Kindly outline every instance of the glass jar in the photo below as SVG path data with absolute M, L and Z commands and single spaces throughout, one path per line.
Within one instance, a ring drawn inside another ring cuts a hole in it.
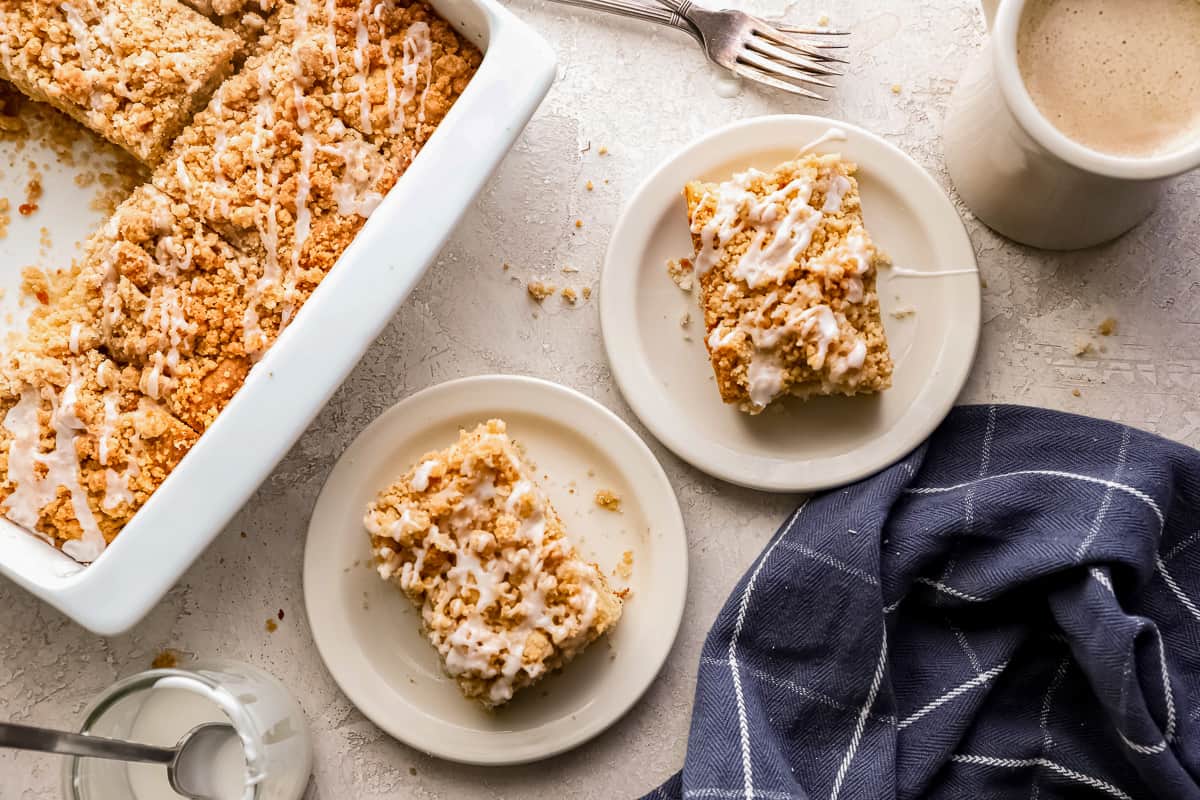
M 239 800 L 298 800 L 305 790 L 311 770 L 311 736 L 299 704 L 276 678 L 255 667 L 226 660 L 207 660 L 182 669 L 154 669 L 130 676 L 112 685 L 87 707 L 81 733 L 132 740 L 173 747 L 184 733 L 203 722 L 230 722 L 242 740 L 245 759 L 239 764 L 223 764 L 225 771 L 240 770 L 241 781 L 230 775 L 233 785 L 242 787 Z M 69 800 L 112 800 L 119 797 L 134 800 L 167 800 L 179 797 L 168 786 L 165 766 L 85 758 L 67 757 L 64 765 L 63 796 Z

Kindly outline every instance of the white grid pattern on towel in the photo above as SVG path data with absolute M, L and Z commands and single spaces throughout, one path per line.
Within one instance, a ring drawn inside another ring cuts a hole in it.
M 1013 477 L 1046 477 L 1076 480 L 1113 488 L 1136 498 L 1151 509 L 1158 520 L 1161 527 L 1165 522 L 1164 514 L 1154 499 L 1140 489 L 1123 483 L 1081 474 L 1055 470 L 1017 470 L 949 486 L 937 487 L 918 487 L 906 489 L 905 492 L 911 494 L 930 494 L 950 492 L 977 485 L 983 482 Z
M 1161 557 L 1156 557 L 1156 566 L 1164 581 L 1172 593 L 1195 619 L 1200 620 L 1200 610 L 1191 599 L 1187 596 L 1167 569 Z
M 783 531 L 763 554 L 750 577 L 741 597 L 735 626 L 728 648 L 728 660 L 736 698 L 743 771 L 743 791 L 745 800 L 755 800 L 750 742 L 750 735 L 746 708 L 737 659 L 737 645 L 744 626 L 750 601 L 758 576 L 774 550 L 792 530 L 808 502 L 806 499 L 795 512 Z
M 1114 785 L 1095 777 L 1068 768 L 1063 765 L 1045 758 L 1027 759 L 1005 758 L 972 754 L 954 754 L 950 760 L 956 763 L 1015 769 L 1034 766 L 1044 767 L 1071 780 L 1095 788 L 1121 800 L 1134 800 L 1131 796 Z
M 1007 660 L 999 664 L 952 689 L 923 706 L 899 722 L 897 728 L 903 729 L 913 724 L 942 705 L 986 683 L 1001 673 L 1009 662 Z
M 837 800 L 846 775 L 857 751 L 870 711 L 874 704 L 886 670 L 888 647 L 885 627 L 881 643 L 879 657 L 867 697 L 861 709 L 847 750 L 836 774 L 830 800 Z

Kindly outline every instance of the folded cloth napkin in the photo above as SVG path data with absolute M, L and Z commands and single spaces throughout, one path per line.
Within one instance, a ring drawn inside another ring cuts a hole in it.
M 902 462 L 861 483 L 815 497 L 794 513 L 739 582 L 707 638 L 700 663 L 695 707 L 683 770 L 647 798 L 742 798 L 749 800 L 920 798 L 1200 798 L 1200 452 L 1112 423 L 1038 409 L 996 406 L 957 408 L 927 443 Z

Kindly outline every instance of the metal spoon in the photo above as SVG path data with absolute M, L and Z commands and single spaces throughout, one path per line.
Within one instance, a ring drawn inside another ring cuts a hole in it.
M 161 747 L 113 739 L 8 723 L 0 723 L 0 747 L 124 761 L 166 764 L 168 781 L 174 792 L 192 800 L 224 800 L 215 793 L 213 766 L 221 747 L 238 734 L 231 725 L 223 723 L 202 724 L 188 731 L 174 747 Z

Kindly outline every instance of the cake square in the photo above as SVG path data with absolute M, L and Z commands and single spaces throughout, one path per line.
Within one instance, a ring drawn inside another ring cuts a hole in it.
M 227 241 L 262 265 L 262 278 L 254 284 L 255 302 L 280 310 L 285 325 L 345 249 L 399 175 L 368 143 L 329 112 L 286 47 L 277 47 L 261 58 L 253 60 L 224 84 L 178 139 L 151 179 L 158 189 L 196 210 Z
M 196 441 L 197 434 L 137 390 L 138 371 L 121 367 L 95 351 L 68 359 L 58 359 L 18 350 L 6 355 L 0 389 L 0 510 L 8 519 L 36 533 L 80 562 L 92 562 L 147 500 Z
M 695 250 L 694 260 L 706 330 L 706 345 L 722 400 L 755 415 L 780 396 L 849 395 L 878 392 L 890 387 L 892 368 L 876 290 L 876 269 L 886 262 L 864 227 L 854 165 L 837 155 L 806 154 L 766 172 L 750 168 L 721 183 L 690 182 L 684 191 Z
M 405 169 L 462 92 L 483 59 L 479 49 L 462 37 L 423 0 L 409 3 L 384 0 L 300 0 L 282 9 L 276 39 L 292 48 L 295 64 L 303 66 L 313 82 L 322 88 L 321 98 L 336 116 L 375 145 L 390 163 Z
M 49 103 L 150 165 L 157 163 L 173 139 L 231 71 L 241 43 L 236 36 L 173 0 L 9 0 L 0 6 L 0 75 L 32 98 Z
M 260 266 L 237 251 L 206 226 L 192 209 L 147 184 L 139 187 L 86 243 L 82 260 L 66 295 L 32 312 L 27 341 L 36 343 L 41 353 L 67 358 L 99 347 L 119 364 L 135 366 L 140 372 L 139 387 L 150 399 L 162 402 L 170 412 L 200 432 L 209 425 L 240 386 L 253 361 L 274 339 L 280 327 L 280 313 L 250 301 L 254 286 L 263 278 Z
M 516 692 L 562 666 L 617 623 L 623 606 L 596 565 L 583 561 L 567 537 L 561 519 L 534 480 L 535 475 L 501 420 L 493 420 L 461 433 L 456 444 L 428 455 L 369 504 L 364 520 L 380 576 L 395 583 L 421 610 L 425 634 L 441 656 L 443 665 L 465 696 L 491 709 L 510 700 Z

